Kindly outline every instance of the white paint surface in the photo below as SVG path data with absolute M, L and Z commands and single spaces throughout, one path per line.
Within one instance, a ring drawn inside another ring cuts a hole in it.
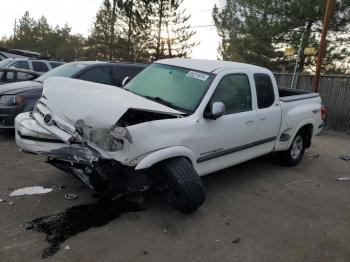
M 11 192 L 9 196 L 17 196 L 30 195 L 41 194 L 45 194 L 50 192 L 54 189 L 50 188 L 45 188 L 41 186 L 34 186 L 32 187 L 27 187 L 15 190 L 12 192 Z

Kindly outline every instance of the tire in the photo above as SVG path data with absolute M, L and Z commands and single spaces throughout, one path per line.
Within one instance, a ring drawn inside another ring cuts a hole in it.
M 162 162 L 157 165 L 157 180 L 161 182 L 162 186 L 165 188 L 167 200 L 177 209 L 182 212 L 186 214 L 192 213 L 200 207 L 203 203 L 205 199 L 205 191 L 202 183 L 200 178 L 194 169 L 190 161 L 184 157 L 180 157 L 167 160 Z
M 299 164 L 303 157 L 305 152 L 306 146 L 306 136 L 303 132 L 299 132 L 294 138 L 291 145 L 287 151 L 279 152 L 278 155 L 280 163 L 286 166 L 295 166 Z

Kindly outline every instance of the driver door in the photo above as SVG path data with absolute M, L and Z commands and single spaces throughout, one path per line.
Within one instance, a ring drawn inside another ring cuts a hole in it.
M 252 92 L 253 81 L 247 74 L 239 72 L 235 72 L 224 75 L 215 89 L 209 103 L 214 102 L 223 102 L 225 105 L 225 115 L 215 120 L 211 119 L 201 118 L 200 123 L 199 155 L 197 157 L 198 170 L 201 175 L 213 172 L 236 164 L 250 158 L 253 144 L 256 140 L 257 134 L 257 111 L 253 101 L 255 101 L 255 92 Z

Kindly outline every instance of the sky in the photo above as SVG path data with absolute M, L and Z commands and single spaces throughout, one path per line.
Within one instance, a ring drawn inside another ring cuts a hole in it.
M 43 14 L 47 19 L 50 25 L 57 25 L 62 26 L 67 22 L 72 28 L 73 33 L 79 33 L 85 36 L 88 35 L 95 15 L 103 0 L 13 0 L 9 1 L 5 0 L 0 0 L 1 4 L 0 27 L 0 37 L 5 36 L 9 36 L 13 34 L 15 19 L 18 19 L 28 10 L 32 18 L 39 19 Z M 191 25 L 197 33 L 192 39 L 201 43 L 192 50 L 191 58 L 213 59 L 217 59 L 217 50 L 220 39 L 214 26 L 202 27 L 196 27 L 199 26 L 214 25 L 211 13 L 211 10 L 215 4 L 222 8 L 225 4 L 226 0 L 184 0 L 184 6 L 187 10 L 187 14 L 191 14 Z

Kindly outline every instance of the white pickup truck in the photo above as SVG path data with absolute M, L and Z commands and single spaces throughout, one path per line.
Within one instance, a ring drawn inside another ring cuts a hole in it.
M 310 147 L 312 137 L 319 134 L 323 128 L 325 113 L 319 94 L 286 89 L 278 89 L 273 74 L 267 69 L 251 65 L 224 61 L 177 59 L 167 59 L 158 61 L 151 65 L 121 89 L 105 85 L 64 78 L 52 78 L 45 82 L 43 94 L 32 113 L 23 113 L 16 118 L 16 139 L 18 146 L 27 152 L 46 155 L 49 163 L 80 178 L 84 182 L 95 190 L 113 190 L 115 194 L 122 195 L 145 190 L 154 185 L 161 185 L 167 194 L 167 198 L 176 208 L 185 213 L 192 213 L 204 202 L 205 194 L 200 177 L 263 155 L 276 151 L 283 163 L 290 166 L 298 164 L 303 157 L 305 149 Z

